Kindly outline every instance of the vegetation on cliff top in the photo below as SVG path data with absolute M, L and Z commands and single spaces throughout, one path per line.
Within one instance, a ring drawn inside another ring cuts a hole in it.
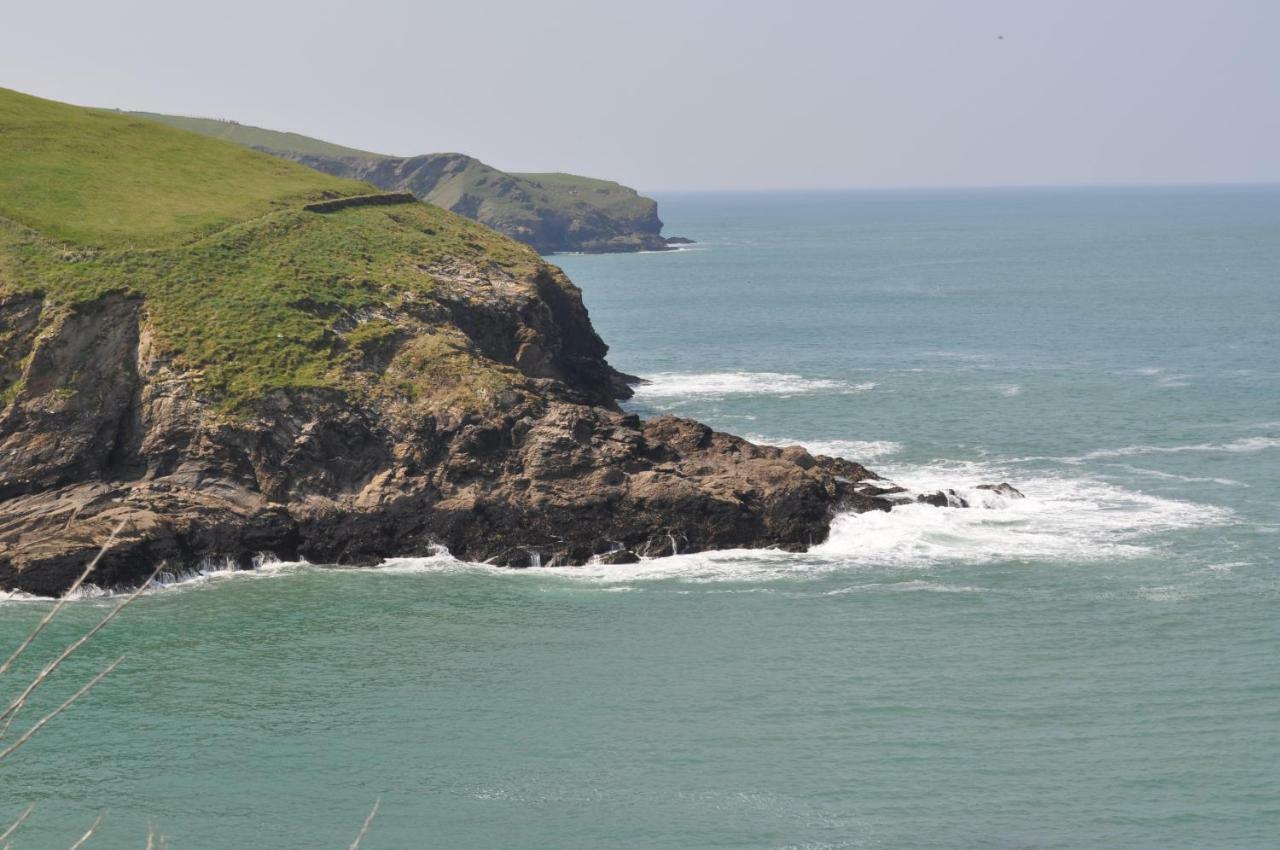
M 364 159 L 384 159 L 384 155 L 347 147 L 295 133 L 269 130 L 228 120 L 169 115 L 145 112 L 131 112 L 127 114 L 160 122 L 183 130 L 261 150 L 329 157 L 356 157 Z
M 228 121 L 138 112 L 127 114 L 247 146 L 305 163 L 327 173 L 367 180 L 382 188 L 411 191 L 423 200 L 481 222 L 544 251 L 592 249 L 593 244 L 617 237 L 634 241 L 634 248 L 653 248 L 662 246 L 656 202 L 616 182 L 563 173 L 507 173 L 461 153 L 438 153 L 402 158 L 353 149 L 293 133 L 274 131 Z
M 68 106 L 0 89 L 0 297 L 39 292 L 49 308 L 66 310 L 113 292 L 141 297 L 157 349 L 181 369 L 201 374 L 201 389 L 231 408 L 242 408 L 272 390 L 331 386 L 351 388 L 343 364 L 375 331 L 364 328 L 369 317 L 430 294 L 437 283 L 429 270 L 443 263 L 472 262 L 529 275 L 541 264 L 535 253 L 487 229 L 439 208 L 413 203 L 318 213 L 302 210 L 305 201 L 371 193 L 370 185 L 336 178 L 253 151 L 117 113 Z M 484 387 L 501 383 L 481 359 L 461 357 L 455 344 L 441 342 L 415 346 L 419 360 L 434 350 L 442 355 L 430 374 L 443 381 L 441 370 L 466 369 Z
M 230 145 L 221 145 L 149 122 L 98 110 L 78 108 L 0 89 L 0 214 L 51 237 L 83 245 L 147 247 L 200 237 L 233 223 L 323 197 L 354 194 L 370 191 L 359 183 L 331 177 Z

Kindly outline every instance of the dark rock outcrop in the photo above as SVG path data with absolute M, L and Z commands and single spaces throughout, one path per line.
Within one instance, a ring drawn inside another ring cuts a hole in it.
M 616 406 L 629 378 L 609 367 L 576 287 L 548 265 L 523 278 L 502 270 L 457 264 L 429 269 L 437 285 L 431 302 L 416 301 L 351 320 L 379 324 L 383 331 L 348 359 L 342 387 L 269 393 L 251 413 L 230 414 L 202 394 L 196 373 L 180 370 L 154 341 L 145 298 L 109 293 L 71 308 L 50 306 L 39 294 L 0 299 L 0 588 L 55 595 L 67 587 L 113 532 L 118 532 L 94 575 L 98 584 L 123 587 L 138 582 L 158 564 L 175 574 L 211 560 L 249 567 L 257 555 L 367 565 L 388 557 L 430 553 L 443 544 L 459 558 L 517 567 L 632 562 L 639 558 L 720 548 L 765 547 L 800 550 L 824 540 L 838 511 L 888 510 L 915 497 L 854 462 L 811 454 L 803 448 L 760 446 L 686 419 L 663 417 L 643 422 Z M 449 340 L 450 371 L 439 371 L 441 339 Z
M 955 507 L 962 508 L 969 507 L 969 502 L 953 489 L 947 489 L 916 495 L 916 502 L 926 504 L 936 507 Z
M 548 271 L 529 280 L 506 280 L 473 269 L 453 268 L 441 295 L 440 306 L 475 354 L 512 370 L 516 380 L 470 409 L 440 402 L 423 406 L 392 398 L 370 401 L 327 390 L 270 395 L 253 416 L 228 417 L 199 394 L 192 376 L 177 371 L 152 344 L 144 301 L 112 294 L 69 311 L 49 311 L 39 297 L 21 296 L 0 302 L 0 345 L 6 346 L 0 390 L 8 398 L 0 417 L 0 587 L 54 595 L 67 586 L 115 529 L 120 529 L 94 580 L 108 586 L 135 583 L 159 562 L 175 573 L 212 559 L 248 566 L 258 553 L 323 562 L 366 564 L 444 546 L 461 558 L 515 566 L 630 562 L 638 557 L 741 546 L 798 550 L 823 540 L 837 510 L 890 510 L 900 489 L 851 461 L 813 455 L 801 448 L 760 446 L 682 418 L 664 417 L 644 422 L 616 407 L 626 383 L 608 365 L 576 289 Z M 407 313 L 392 317 L 404 332 L 352 368 L 372 372 L 394 371 L 416 335 L 428 333 Z
M 1023 493 L 1005 481 L 998 484 L 986 484 L 978 485 L 975 489 L 991 491 L 996 494 L 1007 498 L 1018 499 L 1026 498 Z

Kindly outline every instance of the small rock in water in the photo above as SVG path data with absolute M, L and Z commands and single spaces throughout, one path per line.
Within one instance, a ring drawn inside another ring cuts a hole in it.
M 995 485 L 989 484 L 978 485 L 976 489 L 987 490 L 1009 498 L 1020 499 L 1025 498 L 1024 494 L 1005 481 Z
M 968 502 L 952 489 L 946 489 L 918 495 L 915 500 L 919 503 L 928 504 L 935 507 L 952 507 L 965 508 L 969 507 Z

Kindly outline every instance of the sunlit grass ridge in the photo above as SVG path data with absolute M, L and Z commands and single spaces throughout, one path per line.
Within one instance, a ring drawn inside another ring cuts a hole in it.
M 301 208 L 309 201 L 377 192 L 366 184 L 334 178 L 266 155 L 134 117 L 64 105 L 0 89 L 0 297 L 40 293 L 47 308 L 70 310 L 113 292 L 140 298 L 158 350 L 178 368 L 198 372 L 203 390 L 230 407 L 242 406 L 276 389 L 343 386 L 342 364 L 352 348 L 345 335 L 361 327 L 352 317 L 395 308 L 406 300 L 428 296 L 437 284 L 430 270 L 444 262 L 476 262 L 524 272 L 540 263 L 533 251 L 445 210 L 414 202 L 317 214 Z

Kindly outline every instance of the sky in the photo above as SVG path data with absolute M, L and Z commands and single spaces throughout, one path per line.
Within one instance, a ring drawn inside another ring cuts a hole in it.
M 508 171 L 567 171 L 613 179 L 647 190 L 1069 185 L 1280 181 L 1280 0 L 950 0 L 667 2 L 426 0 L 279 0 L 93 0 L 86 2 L 4 0 L 0 50 L 0 86 L 78 104 L 234 119 L 390 154 L 462 151 Z

